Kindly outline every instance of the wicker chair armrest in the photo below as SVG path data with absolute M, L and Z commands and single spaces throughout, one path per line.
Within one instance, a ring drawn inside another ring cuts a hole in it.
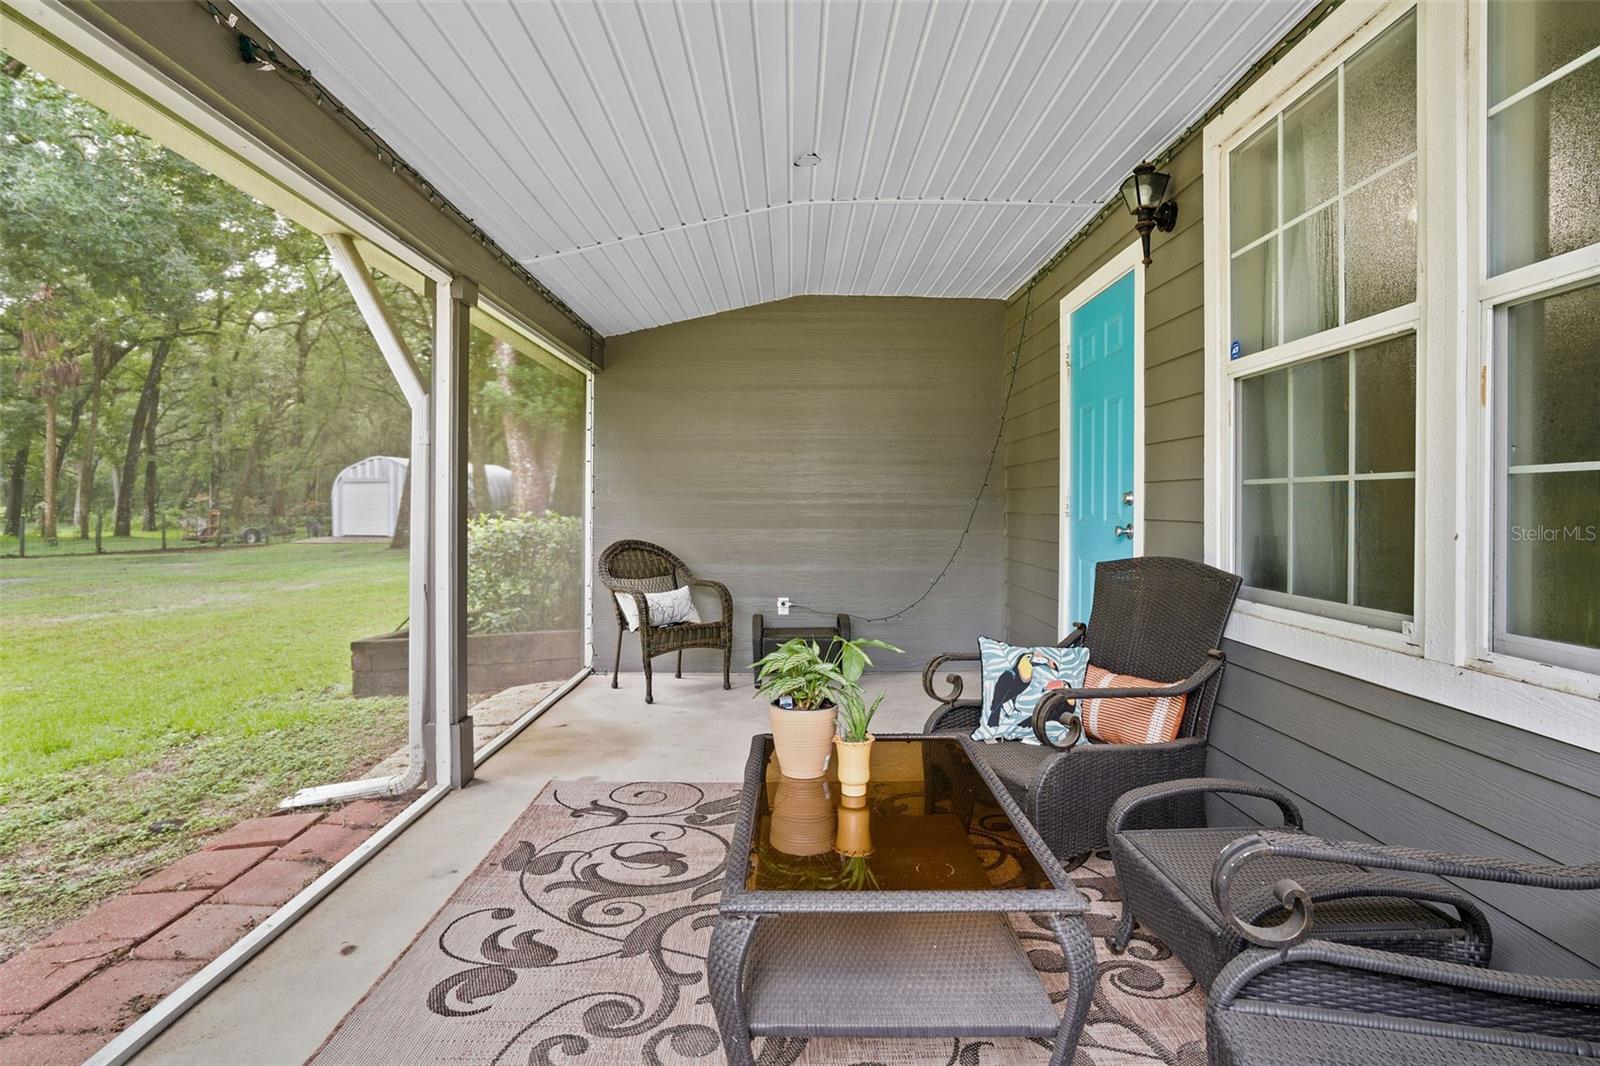
M 1209 744 L 1206 737 L 1183 737 L 1170 742 L 1143 744 L 1084 743 L 1062 750 L 1054 751 L 1041 763 L 1032 786 L 1034 794 L 1041 794 L 1051 776 L 1069 769 L 1075 774 L 1102 774 L 1109 776 L 1125 765 L 1133 777 L 1140 773 L 1133 764 L 1148 764 L 1149 769 L 1167 779 L 1187 779 L 1194 776 L 1193 769 L 1184 774 L 1170 774 L 1170 764 L 1183 763 L 1185 754 L 1195 749 L 1203 749 Z
M 946 676 L 945 680 L 951 687 L 950 692 L 942 695 L 934 690 L 934 676 L 945 664 L 953 662 L 981 662 L 981 656 L 975 652 L 950 652 L 938 655 L 929 661 L 922 672 L 922 680 L 923 688 L 928 697 L 940 703 L 952 704 L 960 700 L 964 689 L 964 682 L 958 674 L 952 672 Z
M 1069 648 L 1078 646 L 1082 644 L 1087 634 L 1087 625 L 1081 621 L 1073 624 L 1072 628 L 1057 646 L 1063 648 Z
M 1278 948 L 1304 940 L 1312 928 L 1312 898 L 1305 888 L 1288 877 L 1277 883 L 1272 890 L 1291 917 L 1281 924 L 1268 928 L 1258 927 L 1235 913 L 1231 900 L 1231 887 L 1243 866 L 1270 855 L 1458 879 L 1480 880 L 1550 889 L 1589 890 L 1600 888 L 1600 864 L 1573 866 L 1519 862 L 1500 858 L 1466 856 L 1436 851 L 1359 842 L 1335 842 L 1301 833 L 1265 830 L 1234 841 L 1222 850 L 1213 868 L 1212 889 L 1220 911 L 1231 927 L 1251 943 Z
M 1041 744 L 1061 750 L 1075 746 L 1083 733 L 1082 723 L 1075 711 L 1075 702 L 1085 699 L 1107 698 L 1112 699 L 1151 697 L 1155 698 L 1186 695 L 1197 690 L 1222 668 L 1225 662 L 1224 652 L 1212 648 L 1206 661 L 1188 679 L 1168 685 L 1137 688 L 1096 688 L 1052 689 L 1041 698 L 1035 709 L 1032 725 L 1035 736 Z M 1058 742 L 1048 735 L 1047 725 L 1057 720 L 1066 727 L 1065 741 Z
M 690 577 L 687 584 L 692 587 L 701 587 L 710 589 L 716 592 L 720 600 L 722 612 L 721 621 L 730 624 L 733 614 L 732 598 L 728 588 L 722 583 L 709 579 Z
M 1366 998 L 1372 998 L 1372 979 L 1392 978 L 1397 985 L 1395 1000 L 1397 1011 L 1404 1013 L 1408 992 L 1416 982 L 1488 996 L 1510 996 L 1580 1008 L 1600 1007 L 1600 980 L 1556 977 L 1512 972 L 1321 940 L 1313 939 L 1278 950 L 1249 950 L 1232 960 L 1213 982 L 1210 997 L 1211 1011 L 1225 1010 L 1245 993 L 1252 981 L 1274 968 L 1299 964 L 1321 964 L 1358 975 Z M 1463 1021 L 1467 1020 L 1468 1003 L 1462 1001 Z
M 1127 826 L 1132 815 L 1139 809 L 1164 800 L 1188 795 L 1222 793 L 1270 799 L 1278 806 L 1284 817 L 1285 824 L 1299 830 L 1304 828 L 1304 822 L 1299 808 L 1288 794 L 1274 787 L 1256 782 L 1214 777 L 1175 780 L 1141 787 L 1123 794 L 1113 806 L 1107 822 L 1107 840 Z

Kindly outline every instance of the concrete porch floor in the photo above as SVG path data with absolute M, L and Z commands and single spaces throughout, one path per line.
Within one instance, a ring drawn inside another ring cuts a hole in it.
M 752 735 L 767 731 L 765 705 L 753 697 L 750 674 L 734 675 L 732 691 L 722 691 L 719 674 L 690 674 L 679 680 L 658 669 L 654 705 L 644 705 L 642 674 L 622 674 L 618 690 L 610 689 L 610 676 L 592 675 L 478 769 L 473 785 L 442 800 L 313 910 L 179 1020 L 137 1056 L 140 1064 L 303 1064 L 393 962 L 548 782 L 559 779 L 733 781 L 740 777 Z M 869 678 L 868 690 L 889 693 L 874 725 L 880 733 L 918 731 L 933 705 L 922 691 L 919 674 L 880 674 Z M 968 674 L 968 692 L 976 691 L 976 677 Z

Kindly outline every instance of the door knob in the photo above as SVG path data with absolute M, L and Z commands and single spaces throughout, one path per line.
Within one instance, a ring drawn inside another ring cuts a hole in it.
M 1132 490 L 1127 490 L 1122 495 L 1122 504 L 1126 506 L 1132 506 L 1134 502 L 1134 494 Z
M 1131 540 L 1133 536 L 1133 523 L 1129 522 L 1126 526 L 1119 525 L 1114 527 L 1114 535 L 1118 537 L 1123 537 Z

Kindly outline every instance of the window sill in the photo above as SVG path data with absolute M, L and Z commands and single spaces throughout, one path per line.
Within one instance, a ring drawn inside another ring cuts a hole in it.
M 1496 654 L 1462 664 L 1429 660 L 1401 634 L 1240 600 L 1225 634 L 1228 639 L 1409 695 L 1592 751 L 1600 750 L 1600 676 Z

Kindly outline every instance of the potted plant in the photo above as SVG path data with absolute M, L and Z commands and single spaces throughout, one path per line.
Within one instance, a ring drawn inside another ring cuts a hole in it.
M 758 671 L 758 694 L 771 701 L 769 715 L 779 766 L 784 777 L 815 778 L 824 774 L 835 732 L 835 712 L 848 692 L 860 697 L 859 678 L 871 662 L 864 649 L 871 646 L 901 651 L 881 641 L 863 638 L 848 642 L 836 636 L 826 653 L 816 641 L 797 638 L 786 642 L 753 665 Z
M 838 754 L 837 772 L 842 794 L 851 797 L 865 796 L 870 776 L 871 745 L 875 739 L 869 730 L 870 723 L 885 697 L 880 694 L 869 707 L 859 687 L 854 685 L 839 690 L 839 708 L 836 716 L 837 732 L 832 739 Z

